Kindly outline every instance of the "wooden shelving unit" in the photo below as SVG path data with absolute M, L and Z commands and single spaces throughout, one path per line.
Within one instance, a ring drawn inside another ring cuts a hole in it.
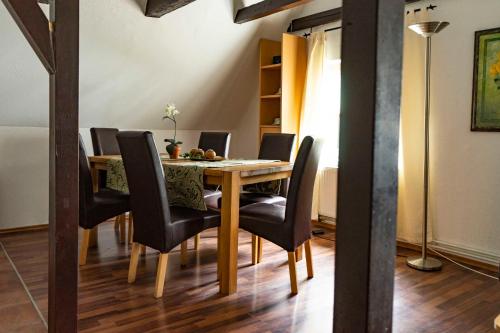
M 300 114 L 304 89 L 307 63 L 307 42 L 305 38 L 289 34 L 283 34 L 282 41 L 276 41 L 263 39 L 260 43 L 260 91 L 259 126 L 259 138 L 265 133 L 293 133 L 298 134 L 299 126 Z M 278 64 L 273 64 L 273 56 L 281 56 L 282 63 Z M 279 117 L 282 125 L 274 125 L 274 120 Z

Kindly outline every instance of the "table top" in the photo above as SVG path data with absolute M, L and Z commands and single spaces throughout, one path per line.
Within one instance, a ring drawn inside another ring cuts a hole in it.
M 234 165 L 219 167 L 207 167 L 204 171 L 205 176 L 220 176 L 225 172 L 233 172 L 240 171 L 240 177 L 249 177 L 284 172 L 289 172 L 293 169 L 293 164 L 289 162 L 261 162 L 253 164 L 248 164 Z M 105 164 L 108 160 L 115 159 L 121 159 L 121 156 L 117 155 L 105 155 L 101 156 L 90 156 L 89 161 L 94 164 Z M 162 164 L 166 165 L 171 164 L 190 162 L 188 159 L 168 159 L 161 155 Z M 226 162 L 230 162 L 245 161 L 243 160 L 232 160 L 230 159 Z M 196 164 L 195 160 L 192 164 Z

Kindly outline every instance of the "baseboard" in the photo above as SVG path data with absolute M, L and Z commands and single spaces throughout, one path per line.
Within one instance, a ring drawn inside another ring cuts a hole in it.
M 313 227 L 322 228 L 334 231 L 336 230 L 336 225 L 333 223 L 327 223 L 320 221 L 316 220 L 312 220 L 311 222 L 313 226 Z
M 495 271 L 498 271 L 498 266 L 500 262 L 500 256 L 494 254 L 490 252 L 480 251 L 473 249 L 454 245 L 446 242 L 440 241 L 433 241 L 429 244 L 438 251 L 444 251 L 450 254 L 461 256 L 469 260 L 477 261 L 495 267 Z
M 28 226 L 13 228 L 4 229 L 0 229 L 0 235 L 1 235 L 24 232 L 37 231 L 41 231 L 48 230 L 48 224 L 41 224 L 43 225 L 38 225 Z
M 453 260 L 464 264 L 473 266 L 487 270 L 492 272 L 499 273 L 499 267 L 500 257 L 496 256 L 495 255 L 461 247 L 437 241 L 432 241 L 428 246 L 432 248 Z M 420 246 L 409 242 L 397 240 L 397 246 L 417 251 L 421 250 Z

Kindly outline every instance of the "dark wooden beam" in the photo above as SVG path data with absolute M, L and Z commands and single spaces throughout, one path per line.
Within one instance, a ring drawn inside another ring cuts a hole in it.
M 311 28 L 322 25 L 339 21 L 342 19 L 342 8 L 340 7 L 329 10 L 315 14 L 292 20 L 287 32 L 293 32 Z
M 319 26 L 336 22 L 340 21 L 342 18 L 342 7 L 338 7 L 333 9 L 322 12 L 299 18 L 292 20 L 287 32 L 294 32 Z M 405 0 L 405 4 L 411 4 L 422 0 Z
M 39 6 L 36 1 L 16 0 L 2 0 L 7 9 L 37 55 L 46 69 L 50 74 L 54 73 L 55 69 L 54 55 L 53 52 L 49 29 L 49 23 L 47 18 Z
M 191 3 L 196 0 L 148 0 L 146 6 L 145 16 L 159 18 L 166 14 L 176 10 Z
M 399 128 L 401 84 L 403 21 L 404 17 L 404 0 L 344 0 L 342 12 L 342 62 L 340 139 L 338 213 L 335 270 L 334 332 L 391 332 L 392 326 L 394 271 L 396 248 L 396 224 Z
M 257 3 L 253 5 L 239 9 L 236 15 L 234 22 L 237 23 L 243 23 L 267 16 L 282 11 L 306 4 L 313 0 L 266 0 Z
M 70 333 L 77 332 L 78 237 L 79 202 L 78 143 L 79 53 L 79 0 L 51 0 L 51 21 L 55 22 L 55 28 L 53 34 L 55 61 L 57 66 L 56 73 L 50 76 L 50 182 L 49 203 L 50 207 L 49 228 L 49 333 Z

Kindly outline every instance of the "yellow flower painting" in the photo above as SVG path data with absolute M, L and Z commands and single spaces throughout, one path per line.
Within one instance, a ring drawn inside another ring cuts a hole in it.
M 496 63 L 491 66 L 490 70 L 490 74 L 495 80 L 496 76 L 500 75 L 500 52 L 498 52 L 497 56 L 498 60 Z
M 475 52 L 474 75 L 473 89 L 472 120 L 471 129 L 474 131 L 500 131 L 500 28 L 486 30 L 475 32 Z

